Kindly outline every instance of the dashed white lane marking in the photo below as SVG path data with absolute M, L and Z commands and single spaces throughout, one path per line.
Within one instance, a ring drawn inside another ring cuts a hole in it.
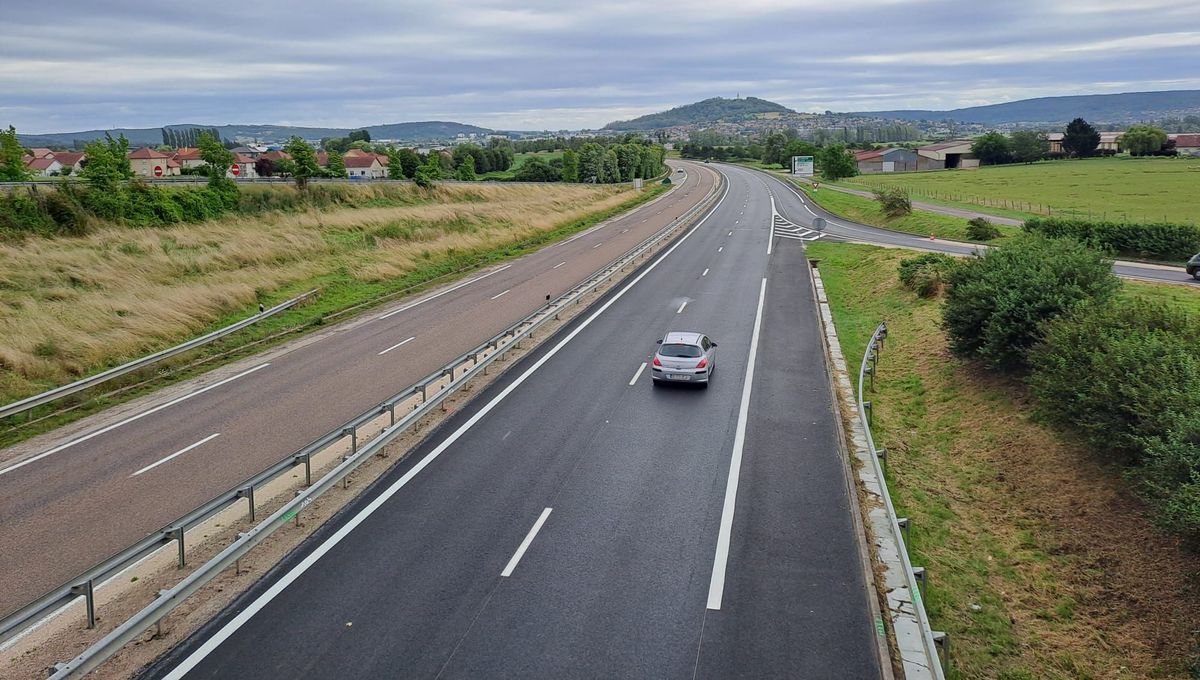
M 748 417 L 748 411 L 752 388 L 755 364 L 760 333 L 767 280 L 763 278 L 760 287 L 760 294 L 756 316 L 753 328 L 746 371 L 735 434 L 734 445 L 732 452 L 713 568 L 707 605 L 709 610 L 717 610 L 721 609 L 733 519 Z
M 723 251 L 723 246 L 721 247 L 719 247 L 718 250 L 719 253 Z
M 595 244 L 592 248 L 595 249 L 601 247 L 603 244 L 603 242 Z
M 734 231 L 729 231 L 728 234 L 728 236 L 732 236 L 733 232 Z
M 191 393 L 172 400 L 126 419 L 50 449 L 42 453 L 8 467 L 0 470 L 0 475 L 6 474 L 41 459 L 75 445 L 91 439 L 100 435 L 194 397 L 267 367 L 271 364 L 265 363 Z
M 378 356 L 381 356 L 415 339 L 415 336 L 406 339 L 394 345 L 389 347 L 382 351 L 378 353 Z
M 687 305 L 687 301 L 685 300 L 680 306 L 677 310 L 677 314 L 681 313 Z
M 709 268 L 706 268 L 702 273 L 702 277 L 707 275 L 708 271 L 709 273 Z
M 215 433 L 155 462 L 134 472 L 130 477 L 138 476 L 181 455 L 190 451 L 219 436 L 221 433 Z
M 502 577 L 510 577 L 515 568 L 552 511 L 552 508 L 547 507 L 543 511 L 502 572 Z
M 631 386 L 634 385 L 646 367 L 647 363 L 643 361 L 628 384 Z
M 505 295 L 510 292 L 511 289 L 506 289 L 506 290 L 490 298 L 491 300 L 495 300 Z
M 566 264 L 565 260 L 564 262 L 560 262 L 559 264 L 553 266 L 552 269 L 556 269 Z
M 507 269 L 513 265 L 509 264 L 498 268 L 491 272 L 469 280 L 404 306 L 381 315 L 376 319 L 385 319 L 396 314 L 406 311 L 424 303 L 457 290 L 463 287 L 482 280 Z

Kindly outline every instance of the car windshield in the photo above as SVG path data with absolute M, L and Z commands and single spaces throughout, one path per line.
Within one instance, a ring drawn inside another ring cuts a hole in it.
M 659 354 L 666 357 L 683 357 L 694 358 L 702 356 L 702 351 L 699 346 L 686 344 L 662 344 Z

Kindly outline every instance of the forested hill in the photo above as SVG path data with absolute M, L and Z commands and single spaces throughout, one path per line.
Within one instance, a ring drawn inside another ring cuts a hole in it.
M 766 113 L 795 113 L 790 109 L 776 103 L 753 97 L 730 99 L 715 97 L 706 100 L 629 120 L 612 122 L 603 127 L 607 130 L 632 131 L 644 131 L 683 125 L 709 124 L 724 121 L 736 121 Z
M 863 112 L 853 114 L 880 118 L 915 121 L 926 120 L 953 120 L 966 123 L 997 124 L 1006 123 L 1065 123 L 1077 117 L 1096 123 L 1126 123 L 1166 119 L 1200 114 L 1200 90 L 1177 90 L 1169 91 L 1034 98 L 998 104 L 941 111 L 927 110 L 900 110 Z
M 489 129 L 455 122 L 439 121 L 421 121 L 347 128 L 301 127 L 272 125 L 219 125 L 177 124 L 165 126 L 174 129 L 199 128 L 210 129 L 215 127 L 224 139 L 265 143 L 284 142 L 292 136 L 298 136 L 310 140 L 318 140 L 325 137 L 342 137 L 355 130 L 366 129 L 373 139 L 387 139 L 416 142 L 449 140 L 460 134 L 487 134 L 493 132 Z M 41 134 L 18 134 L 21 144 L 28 147 L 72 147 L 77 139 L 81 143 L 101 138 L 107 130 L 89 130 L 85 131 Z M 134 147 L 163 144 L 161 128 L 124 128 L 108 130 L 114 137 L 123 133 Z

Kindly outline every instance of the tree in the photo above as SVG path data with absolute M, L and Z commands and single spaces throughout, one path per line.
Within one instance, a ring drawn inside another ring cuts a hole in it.
M 1082 118 L 1075 118 L 1067 126 L 1061 143 L 1063 150 L 1075 157 L 1087 157 L 1094 153 L 1100 142 L 1100 134 Z
M 1142 156 L 1151 155 L 1161 150 L 1167 144 L 1168 140 L 1166 133 L 1161 129 L 1146 125 L 1134 125 L 1121 136 L 1120 147 L 1134 156 Z
M 372 140 L 370 134 L 366 129 L 361 129 L 356 131 L 351 132 L 346 139 L 351 143 L 358 141 L 369 142 Z
M 549 182 L 558 181 L 562 176 L 542 158 L 539 156 L 529 156 L 514 174 L 514 179 L 518 181 L 537 182 Z
M 831 181 L 847 177 L 852 177 L 858 174 L 857 163 L 853 155 L 844 145 L 837 144 L 823 147 L 816 157 L 816 163 L 819 167 L 822 178 Z
M 408 148 L 397 149 L 396 154 L 399 160 L 404 178 L 413 178 L 422 161 L 418 153 L 412 149 Z
M 991 165 L 1007 163 L 1011 160 L 1011 149 L 1009 139 L 999 132 L 989 132 L 974 140 L 971 146 L 972 153 L 985 165 Z
M 22 181 L 28 179 L 29 175 L 23 161 L 24 150 L 18 142 L 15 128 L 11 124 L 6 132 L 0 132 L 0 181 Z
M 255 161 L 255 170 L 257 175 L 261 177 L 270 177 L 274 175 L 277 170 L 275 162 L 272 159 L 261 157 Z
M 475 181 L 477 177 L 475 169 L 475 161 L 473 156 L 468 153 L 461 158 L 456 171 L 456 179 L 463 181 Z
M 563 152 L 563 160 L 562 181 L 567 182 L 579 182 L 579 154 L 572 150 L 568 149 Z
M 84 149 L 88 160 L 80 174 L 93 186 L 102 192 L 115 190 L 122 181 L 132 178 L 133 174 L 128 157 L 129 142 L 122 134 L 116 140 L 106 131 L 104 140 L 96 140 L 87 144 Z
M 326 170 L 330 177 L 339 178 L 347 178 L 348 176 L 344 158 L 342 154 L 334 152 L 327 152 L 328 163 Z
M 589 142 L 582 145 L 579 152 L 580 156 L 579 163 L 579 181 L 587 183 L 602 183 L 602 168 L 604 153 L 604 148 L 594 142 Z
M 283 150 L 291 156 L 292 166 L 292 175 L 295 180 L 297 188 L 302 190 L 306 188 L 309 179 L 320 174 L 320 169 L 317 163 L 314 149 L 300 137 L 293 135 L 285 146 Z
M 223 146 L 220 141 L 206 131 L 199 134 L 198 143 L 201 158 L 205 163 L 205 173 L 208 177 L 210 186 L 217 184 L 222 180 L 227 179 L 226 174 L 236 160 L 235 155 Z
M 602 158 L 601 177 L 600 181 L 604 183 L 617 183 L 621 181 L 620 170 L 618 158 L 615 150 L 611 148 L 604 153 Z
M 404 169 L 399 154 L 395 148 L 390 147 L 385 151 L 388 158 L 388 179 L 401 180 L 405 178 Z
M 423 188 L 429 188 L 433 186 L 434 182 L 443 178 L 443 171 L 441 161 L 441 154 L 436 151 L 431 151 L 427 156 L 424 163 L 415 171 L 413 179 L 416 184 Z
M 1021 163 L 1032 163 L 1045 157 L 1049 150 L 1049 142 L 1044 134 L 1034 131 L 1017 131 L 1012 133 L 1010 140 L 1013 161 Z

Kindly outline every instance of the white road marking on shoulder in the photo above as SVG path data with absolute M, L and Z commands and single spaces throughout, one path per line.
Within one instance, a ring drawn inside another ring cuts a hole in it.
M 760 294 L 756 316 L 753 328 L 749 353 L 730 464 L 714 562 L 707 605 L 708 609 L 717 610 L 721 608 L 731 535 L 745 436 L 751 394 L 764 305 L 767 280 L 763 277 L 760 288 Z
M 506 290 L 490 298 L 491 300 L 495 300 L 505 295 L 510 292 L 511 289 L 506 289 Z
M 134 472 L 130 477 L 138 476 L 185 453 L 190 451 L 219 436 L 221 433 L 215 433 L 155 462 Z
M 415 339 L 415 336 L 406 339 L 378 353 L 379 357 Z
M 270 363 L 265 363 L 183 396 L 177 398 L 143 412 L 50 449 L 42 453 L 8 467 L 0 470 L 0 475 L 6 474 L 48 456 L 142 418 L 226 384 L 266 367 L 270 366 Z
M 688 302 L 685 300 L 680 306 L 677 311 L 677 314 L 681 313 L 684 309 L 686 306 Z
M 506 577 L 510 576 L 526 551 L 552 511 L 552 508 L 546 507 L 526 536 L 511 559 L 502 572 L 501 576 Z
M 638 369 L 636 371 L 632 379 L 627 383 L 631 386 L 634 385 L 644 370 L 646 366 L 646 362 L 642 362 Z

